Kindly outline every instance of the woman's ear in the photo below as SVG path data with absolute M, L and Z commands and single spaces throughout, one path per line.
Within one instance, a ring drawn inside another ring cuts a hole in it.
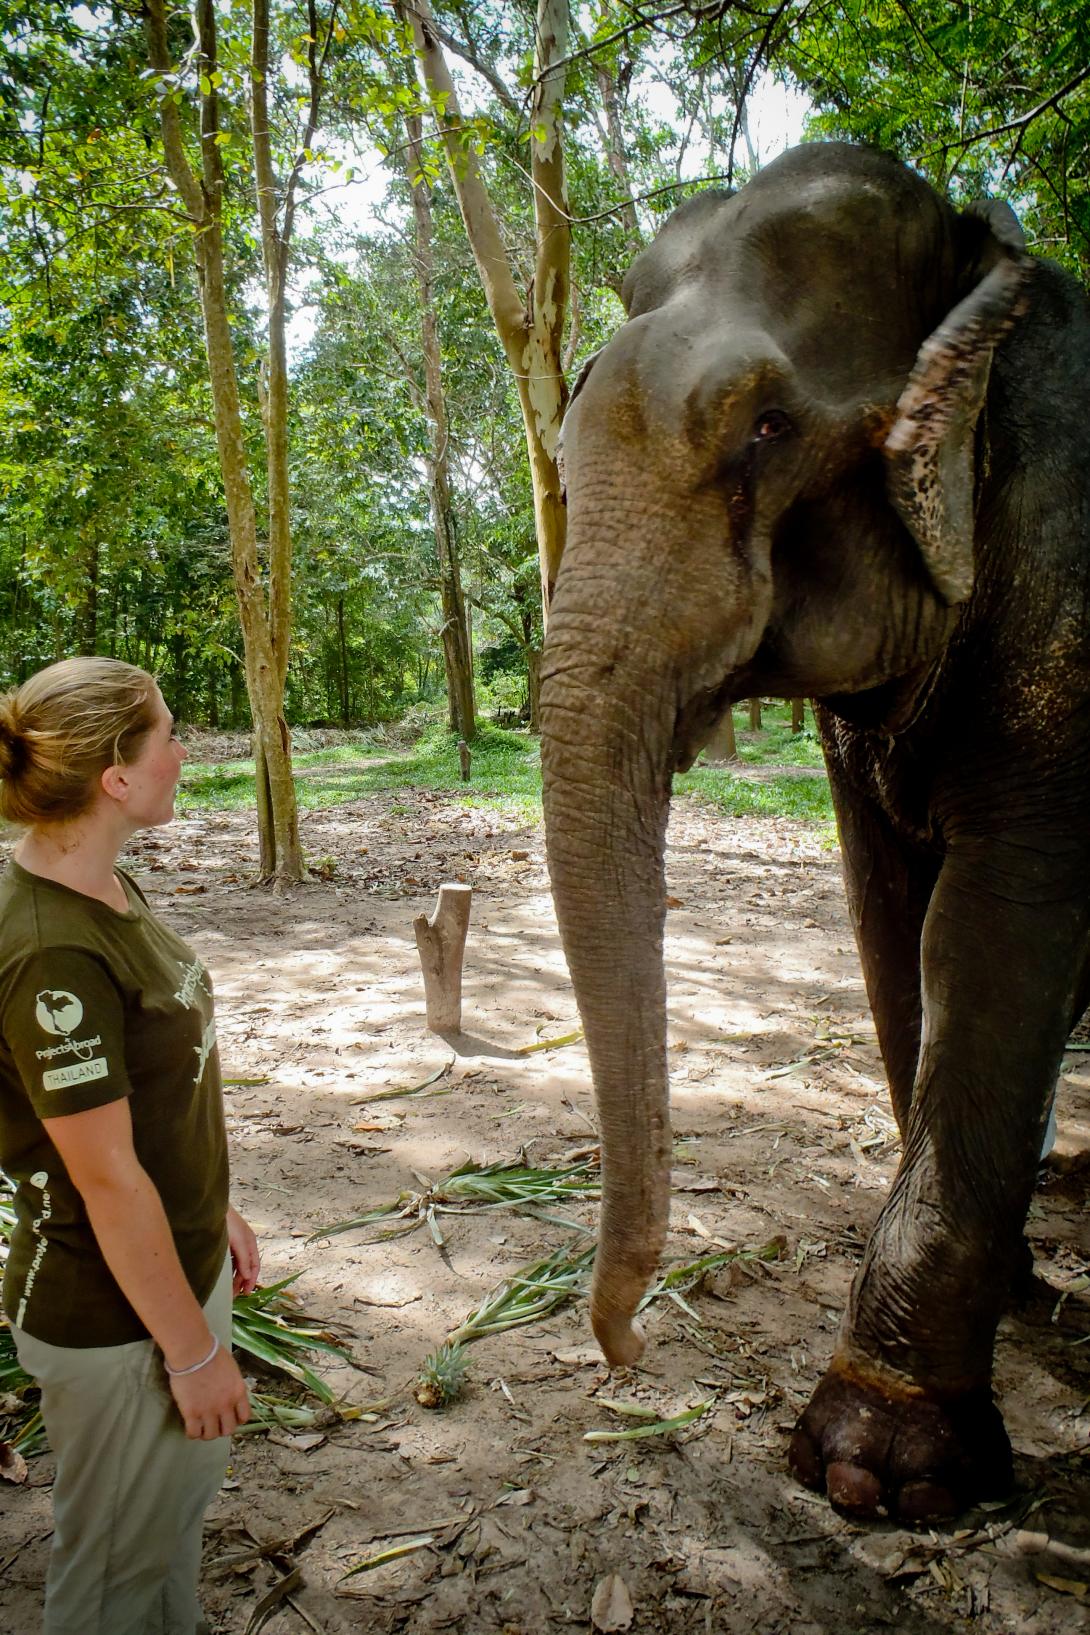
M 975 485 L 974 455 L 977 420 L 984 405 L 994 350 L 1025 310 L 1034 262 L 1024 253 L 1021 231 L 1009 207 L 993 200 L 970 206 L 959 222 L 967 293 L 921 347 L 884 446 L 887 487 L 891 502 L 916 541 L 936 591 L 949 606 L 966 600 L 972 588 Z
M 111 800 L 122 802 L 126 799 L 129 791 L 129 785 L 126 773 L 126 768 L 122 765 L 112 764 L 103 770 L 100 776 L 100 782 L 102 790 Z

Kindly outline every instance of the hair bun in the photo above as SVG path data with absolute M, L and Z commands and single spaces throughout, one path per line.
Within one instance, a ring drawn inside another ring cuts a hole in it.
M 9 779 L 18 775 L 25 766 L 27 758 L 27 747 L 24 737 L 12 724 L 8 709 L 0 703 L 0 779 Z

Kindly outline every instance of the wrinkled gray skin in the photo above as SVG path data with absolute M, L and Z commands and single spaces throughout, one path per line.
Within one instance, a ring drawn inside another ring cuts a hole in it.
M 795 1433 L 790 1456 L 798 1476 L 855 1515 L 886 1509 L 909 1522 L 951 1513 L 1010 1482 L 1010 1446 L 990 1386 L 994 1331 L 1016 1273 L 1046 1111 L 1068 1029 L 1088 1000 L 1090 750 L 1090 325 L 1085 299 L 1064 273 L 1024 254 L 1016 221 L 1003 205 L 957 213 L 900 164 L 865 149 L 818 143 L 786 153 L 737 195 L 702 194 L 678 211 L 627 275 L 627 321 L 583 374 L 564 427 L 569 530 L 542 666 L 543 761 L 549 860 L 560 926 L 588 1042 L 603 1135 L 604 1199 L 591 1322 L 610 1363 L 633 1364 L 643 1345 L 633 1314 L 664 1247 L 669 1181 L 663 849 L 672 770 L 688 765 L 728 702 L 758 694 L 814 696 L 840 826 L 848 899 L 903 1143 L 903 1160 L 856 1279 L 835 1355 Z

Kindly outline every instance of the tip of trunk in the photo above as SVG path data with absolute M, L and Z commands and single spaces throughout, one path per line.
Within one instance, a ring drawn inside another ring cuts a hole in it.
M 637 1363 L 645 1348 L 645 1335 L 639 1321 L 615 1313 L 601 1314 L 595 1312 L 592 1303 L 591 1320 L 596 1338 L 610 1367 L 632 1367 Z

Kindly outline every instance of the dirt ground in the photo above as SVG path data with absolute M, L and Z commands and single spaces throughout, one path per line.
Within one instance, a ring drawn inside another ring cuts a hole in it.
M 579 1301 L 537 1325 L 474 1343 L 466 1394 L 442 1413 L 418 1407 L 408 1388 L 423 1358 L 502 1278 L 578 1236 L 559 1222 L 509 1211 L 440 1216 L 442 1244 L 426 1228 L 384 1242 L 365 1230 L 309 1241 L 324 1226 L 426 1185 L 465 1161 L 564 1160 L 594 1145 L 594 1115 L 585 1050 L 578 1042 L 520 1056 L 520 1046 L 572 1033 L 578 1021 L 552 914 L 540 830 L 447 795 L 397 793 L 302 817 L 307 855 L 335 861 L 332 876 L 280 897 L 246 886 L 256 858 L 247 815 L 195 816 L 137 840 L 129 859 L 155 907 L 200 950 L 216 978 L 224 1074 L 251 1082 L 227 1090 L 236 1202 L 260 1233 L 266 1282 L 294 1273 L 305 1309 L 342 1329 L 360 1366 L 326 1376 L 355 1404 L 388 1402 L 372 1420 L 237 1441 L 230 1478 L 209 1515 L 203 1594 L 213 1629 L 224 1634 L 454 1631 L 458 1635 L 537 1635 L 590 1630 L 592 1601 L 605 1630 L 826 1635 L 896 1626 L 911 1635 L 973 1629 L 987 1635 L 1048 1635 L 1090 1627 L 1090 1295 L 1085 1291 L 1090 1133 L 1090 1054 L 1070 1054 L 1060 1089 L 1058 1154 L 1033 1203 L 1029 1228 L 1049 1296 L 1001 1329 L 996 1381 L 1015 1447 L 1019 1493 L 1011 1505 L 973 1512 L 959 1530 L 911 1534 L 889 1524 L 852 1526 L 794 1483 L 784 1463 L 788 1431 L 824 1366 L 860 1249 L 897 1165 L 897 1141 L 841 893 L 836 850 L 818 830 L 780 819 L 725 819 L 689 801 L 677 803 L 670 831 L 668 945 L 675 1164 L 670 1260 L 784 1238 L 780 1260 L 723 1272 L 689 1301 L 696 1318 L 666 1298 L 648 1307 L 646 1365 L 630 1377 L 606 1374 Z M 475 889 L 465 971 L 463 1036 L 449 1043 L 426 1032 L 412 917 L 433 907 L 437 884 L 461 877 Z M 32 1460 L 29 1484 L 0 1492 L 0 1631 L 36 1635 L 49 1538 L 49 1456 Z M 675 1437 L 587 1443 L 585 1432 L 633 1427 L 602 1399 L 638 1402 L 670 1416 L 711 1397 L 715 1406 Z M 416 1547 L 350 1579 L 342 1576 L 362 1558 L 409 1544 Z M 418 1085 L 442 1069 L 426 1096 L 375 1101 L 378 1092 Z M 570 1203 L 549 1212 L 592 1225 L 595 1205 Z

